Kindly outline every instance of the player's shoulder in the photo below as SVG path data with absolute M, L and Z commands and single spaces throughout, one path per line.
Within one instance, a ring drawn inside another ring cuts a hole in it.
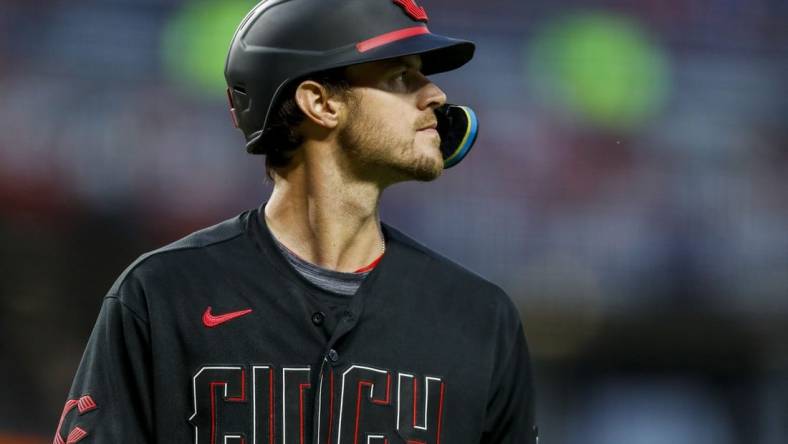
M 233 248 L 233 241 L 244 234 L 244 220 L 248 215 L 248 211 L 216 224 L 191 233 L 171 243 L 154 250 L 142 254 L 125 269 L 116 280 L 106 296 L 117 298 L 125 302 L 129 295 L 143 291 L 145 286 L 151 282 L 166 276 L 179 274 L 183 269 L 187 269 L 196 262 L 205 260 L 209 257 L 216 260 L 223 255 L 228 255 Z
M 449 289 L 464 289 L 458 294 L 470 297 L 485 296 L 485 302 L 498 304 L 504 309 L 514 308 L 511 299 L 500 286 L 461 264 L 432 249 L 396 228 L 384 222 L 383 226 L 389 242 L 394 242 L 403 250 L 401 257 L 403 261 L 411 264 L 422 263 L 425 270 L 423 274 L 430 277 L 428 283 Z

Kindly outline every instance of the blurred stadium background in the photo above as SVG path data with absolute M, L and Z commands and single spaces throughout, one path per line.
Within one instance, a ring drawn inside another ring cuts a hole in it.
M 539 421 L 543 444 L 786 444 L 788 437 L 788 4 L 785 0 L 644 0 L 640 1 L 424 0 L 434 32 L 467 37 L 478 42 L 476 60 L 457 72 L 433 77 L 453 102 L 473 105 L 482 120 L 481 137 L 467 160 L 432 184 L 400 184 L 385 193 L 383 219 L 504 287 L 520 306 L 536 367 Z M 254 2 L 245 0 L 1 0 L 0 5 L 0 378 L 0 443 L 49 442 L 102 297 L 119 273 L 139 254 L 259 204 L 269 194 L 261 158 L 246 155 L 226 109 L 222 72 L 224 55 L 235 25 Z

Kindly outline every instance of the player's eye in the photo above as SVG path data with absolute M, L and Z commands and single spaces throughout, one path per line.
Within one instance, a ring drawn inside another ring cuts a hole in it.
M 403 92 L 407 92 L 413 87 L 415 78 L 413 70 L 405 67 L 404 67 L 395 71 L 390 78 L 390 87 L 394 90 Z

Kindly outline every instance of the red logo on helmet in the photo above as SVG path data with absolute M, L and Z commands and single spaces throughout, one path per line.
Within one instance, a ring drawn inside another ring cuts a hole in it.
M 424 8 L 416 4 L 415 0 L 391 0 L 396 4 L 403 8 L 406 13 L 415 20 L 420 21 L 427 22 L 428 18 L 427 14 Z

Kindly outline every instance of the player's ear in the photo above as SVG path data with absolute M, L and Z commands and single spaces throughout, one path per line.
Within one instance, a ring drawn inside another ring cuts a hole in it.
M 332 96 L 329 90 L 319 83 L 311 80 L 305 80 L 298 85 L 295 94 L 295 99 L 297 104 L 308 120 L 318 125 L 327 129 L 334 129 L 338 124 L 343 103 L 337 95 Z

